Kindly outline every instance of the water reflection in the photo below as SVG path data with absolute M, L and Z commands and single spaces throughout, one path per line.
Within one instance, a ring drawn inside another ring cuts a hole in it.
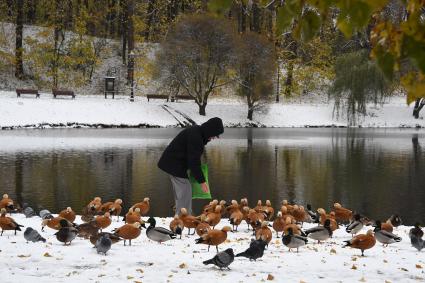
M 228 200 L 248 197 L 252 203 L 258 199 L 270 199 L 276 207 L 282 199 L 328 208 L 335 201 L 376 218 L 384 219 L 393 213 L 400 213 L 407 222 L 424 221 L 425 209 L 422 204 L 425 200 L 423 165 L 425 157 L 422 146 L 425 134 L 420 131 L 345 129 L 228 129 L 223 138 L 208 145 L 205 156 L 210 168 L 210 182 L 215 197 Z M 150 196 L 153 204 L 152 213 L 161 216 L 171 215 L 172 197 L 169 180 L 155 165 L 165 147 L 178 130 L 174 129 L 139 130 L 122 130 L 90 130 L 16 131 L 0 133 L 0 179 L 1 193 L 7 192 L 20 203 L 26 202 L 35 207 L 42 207 L 57 211 L 69 205 L 78 210 L 90 199 L 100 194 L 105 200 L 121 197 L 126 205 L 142 200 L 146 196 Z M 195 207 L 198 211 L 204 202 L 197 201 Z

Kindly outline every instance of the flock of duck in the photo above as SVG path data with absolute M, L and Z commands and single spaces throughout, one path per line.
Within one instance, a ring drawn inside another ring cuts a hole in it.
M 246 198 L 241 199 L 239 203 L 234 199 L 228 204 L 224 201 L 214 200 L 204 207 L 201 215 L 195 216 L 189 214 L 183 207 L 170 223 L 168 228 L 158 227 L 154 218 L 150 216 L 146 221 L 142 218 L 148 215 L 150 208 L 150 199 L 146 198 L 142 201 L 132 205 L 124 216 L 125 224 L 109 232 L 102 231 L 111 225 L 113 215 L 119 222 L 122 209 L 122 199 L 102 203 L 101 197 L 96 197 L 83 208 L 81 216 L 82 224 L 74 224 L 77 214 L 69 207 L 61 211 L 56 217 L 46 209 L 39 211 L 42 232 L 46 226 L 58 231 L 54 234 L 58 240 L 68 246 L 77 237 L 87 239 L 92 243 L 99 253 L 106 255 L 112 245 L 123 240 L 124 246 L 141 235 L 142 228 L 146 229 L 146 237 L 158 243 L 162 243 L 182 236 L 184 229 L 191 235 L 198 234 L 195 244 L 203 244 L 216 247 L 217 253 L 212 259 L 202 262 L 206 264 L 213 264 L 221 268 L 229 268 L 235 257 L 245 257 L 252 261 L 262 257 L 275 232 L 277 238 L 281 238 L 283 244 L 289 248 L 297 251 L 308 243 L 309 238 L 320 243 L 332 237 L 334 231 L 340 228 L 340 225 L 346 225 L 345 229 L 353 238 L 344 241 L 344 246 L 359 249 L 364 257 L 364 251 L 373 248 L 377 241 L 385 246 L 401 241 L 401 237 L 394 234 L 393 229 L 403 223 L 399 215 L 393 215 L 384 222 L 378 220 L 374 221 L 349 209 L 342 207 L 339 203 L 335 203 L 328 214 L 322 207 L 313 212 L 310 204 L 305 207 L 295 204 L 289 204 L 286 200 L 282 201 L 280 209 L 276 214 L 270 200 L 266 201 L 265 206 L 260 199 L 255 207 L 250 207 Z M 17 223 L 9 214 L 19 212 L 30 218 L 36 215 L 34 209 L 26 205 L 20 207 L 5 193 L 0 202 L 0 221 L 1 235 L 8 230 L 14 231 L 15 236 L 23 226 Z M 238 232 L 238 228 L 243 222 L 248 225 L 248 230 L 252 230 L 253 238 L 245 251 L 235 255 L 232 247 L 219 253 L 218 246 L 226 241 L 228 232 Z M 424 247 L 423 232 L 418 222 L 409 232 L 411 245 L 419 251 Z M 27 242 L 46 242 L 37 230 L 27 227 L 23 234 Z M 220 229 L 215 229 L 216 225 L 220 223 L 223 218 L 227 218 L 231 226 L 225 226 Z M 311 229 L 302 230 L 304 222 L 319 224 Z M 365 234 L 358 234 L 364 226 L 374 226 Z

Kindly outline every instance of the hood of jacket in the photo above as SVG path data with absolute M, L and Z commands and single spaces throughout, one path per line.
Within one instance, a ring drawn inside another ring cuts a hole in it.
M 205 144 L 207 143 L 209 138 L 221 135 L 224 131 L 224 128 L 223 123 L 221 119 L 217 117 L 215 117 L 210 119 L 204 123 L 200 126 Z

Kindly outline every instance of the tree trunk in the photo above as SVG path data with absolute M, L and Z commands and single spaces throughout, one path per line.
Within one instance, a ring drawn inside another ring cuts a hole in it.
M 199 104 L 198 103 L 199 109 L 199 113 L 200 115 L 205 116 L 206 114 L 206 110 L 205 112 L 207 104 L 208 103 L 203 102 L 205 103 Z
M 16 28 L 15 31 L 16 36 L 15 53 L 15 67 L 16 65 L 15 73 L 15 77 L 19 79 L 22 79 L 24 74 L 23 73 L 23 46 L 22 42 L 23 36 L 23 9 L 24 1 L 22 0 L 18 0 L 16 4 L 17 4 Z
M 254 110 L 250 107 L 248 107 L 248 111 L 247 120 L 248 118 L 251 122 L 253 119 L 253 114 Z
M 238 15 L 238 32 L 241 33 L 245 33 L 246 31 L 246 15 L 245 13 L 246 9 L 246 5 L 243 1 L 239 4 Z
M 287 73 L 287 77 L 285 81 L 285 97 L 290 97 L 291 95 L 292 89 L 293 71 L 293 67 L 294 67 L 292 62 L 290 62 L 288 68 Z
M 417 119 L 419 118 L 419 114 L 422 108 L 424 107 L 425 103 L 425 99 L 423 98 L 418 98 L 420 99 L 416 99 L 414 108 L 413 113 L 413 117 L 414 115 L 415 119 Z
M 27 0 L 27 8 L 28 6 L 27 13 L 27 23 L 30 24 L 34 24 L 36 20 L 36 10 L 37 0 Z
M 128 53 L 129 54 L 134 51 L 134 25 L 133 21 L 134 9 L 134 0 L 127 0 L 127 18 L 128 16 L 127 23 L 128 23 L 127 27 Z M 128 61 L 127 78 L 129 81 L 133 81 L 134 77 L 134 58 L 133 58 L 129 60 Z
M 154 8 L 155 0 L 149 0 L 149 2 L 147 12 L 147 17 L 146 28 L 144 32 L 145 40 L 148 41 L 149 39 L 151 26 L 153 22 L 154 16 Z
M 13 0 L 7 0 L 7 16 L 8 20 L 12 20 L 12 19 L 14 12 L 14 4 Z
M 252 21 L 250 26 L 252 31 L 259 33 L 261 33 L 261 27 L 260 20 L 261 12 L 260 8 L 257 3 L 253 3 L 252 6 Z
M 128 23 L 128 15 L 127 2 L 126 0 L 122 0 L 120 1 L 121 9 L 121 21 L 122 47 L 122 60 L 123 64 L 126 64 L 127 60 L 126 52 L 127 48 L 127 43 Z

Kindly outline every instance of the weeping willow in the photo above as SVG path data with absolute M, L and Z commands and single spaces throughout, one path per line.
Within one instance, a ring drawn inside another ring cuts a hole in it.
M 342 55 L 337 58 L 335 66 L 335 79 L 329 93 L 334 99 L 334 114 L 338 119 L 342 111 L 345 111 L 349 126 L 355 125 L 359 116 L 365 116 L 367 103 L 382 104 L 385 98 L 392 94 L 392 87 L 390 81 L 385 78 L 382 72 L 373 61 L 369 60 L 367 51 L 363 50 Z

